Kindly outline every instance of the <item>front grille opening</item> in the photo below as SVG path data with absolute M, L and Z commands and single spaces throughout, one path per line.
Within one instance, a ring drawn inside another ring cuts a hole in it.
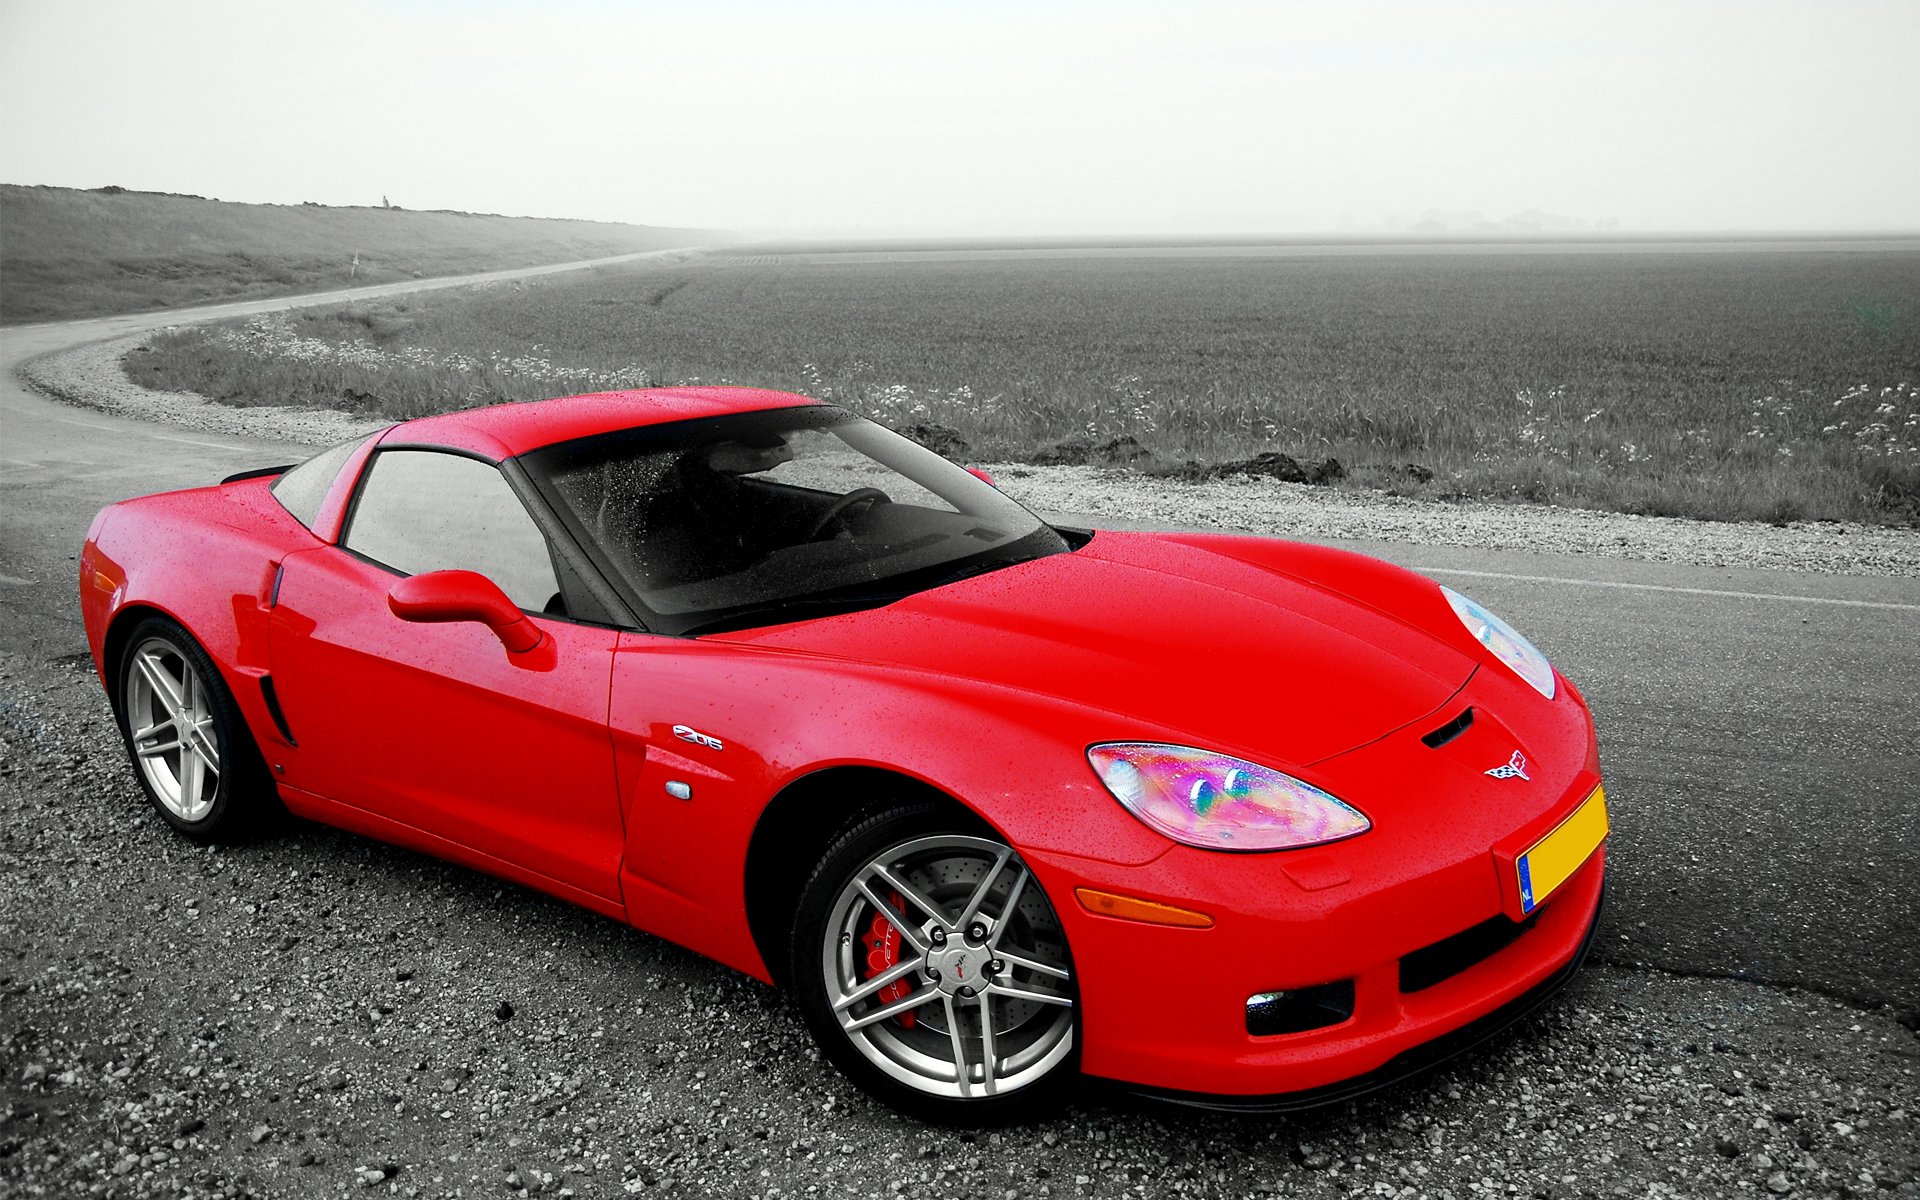
M 1503 915 L 1496 916 L 1463 932 L 1406 955 L 1400 961 L 1400 989 L 1402 993 L 1415 993 L 1437 985 L 1467 970 L 1509 946 L 1529 929 L 1537 918 L 1537 912 L 1524 921 L 1515 922 Z
M 1256 994 L 1248 999 L 1246 1013 L 1247 1030 L 1252 1036 L 1267 1036 L 1305 1032 L 1339 1024 L 1353 1016 L 1355 988 L 1351 979 L 1305 988 Z
M 1438 749 L 1467 731 L 1472 725 L 1474 718 L 1474 709 L 1470 706 L 1453 719 L 1422 736 L 1421 740 L 1430 748 Z

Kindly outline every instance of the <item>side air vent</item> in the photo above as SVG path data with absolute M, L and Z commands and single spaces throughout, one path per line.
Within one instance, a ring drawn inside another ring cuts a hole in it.
M 260 679 L 260 685 L 265 705 L 279 733 L 288 745 L 297 747 L 297 743 L 289 727 L 279 702 L 273 680 L 270 675 L 263 675 Z
M 1453 719 L 1424 735 L 1421 739 L 1428 747 L 1438 749 L 1463 734 L 1471 727 L 1474 717 L 1474 708 L 1468 707 Z

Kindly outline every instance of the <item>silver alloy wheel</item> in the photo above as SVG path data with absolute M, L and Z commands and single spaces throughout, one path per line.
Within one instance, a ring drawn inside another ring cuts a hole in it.
M 212 693 L 178 646 L 164 638 L 152 637 L 138 644 L 126 660 L 125 711 L 134 757 L 148 784 L 167 810 L 184 822 L 197 822 L 207 817 L 215 802 L 220 783 L 220 761 Z
M 1074 1033 L 1072 976 L 1065 937 L 1053 908 L 1018 855 L 1006 845 L 983 838 L 949 834 L 918 838 L 893 846 L 859 870 L 835 898 L 821 957 L 830 1006 L 844 1034 L 865 1058 L 897 1081 L 931 1095 L 966 1100 L 1006 1094 L 1042 1079 L 1072 1051 Z

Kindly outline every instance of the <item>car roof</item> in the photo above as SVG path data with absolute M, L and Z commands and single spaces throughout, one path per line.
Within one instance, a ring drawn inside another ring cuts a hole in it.
M 441 446 L 470 452 L 498 461 L 552 444 L 638 426 L 743 412 L 819 404 L 817 400 L 794 393 L 756 388 L 712 386 L 640 389 L 590 394 L 523 403 L 509 403 L 418 418 L 392 426 L 380 440 L 384 446 L 407 444 Z

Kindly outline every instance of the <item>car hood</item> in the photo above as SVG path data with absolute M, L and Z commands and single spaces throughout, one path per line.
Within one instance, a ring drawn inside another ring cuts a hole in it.
M 1146 535 L 1101 534 L 1088 546 L 919 593 L 882 608 L 727 635 L 724 640 L 810 652 L 1022 690 L 1110 714 L 1110 739 L 1171 737 L 1272 762 L 1306 765 L 1356 747 L 1436 710 L 1466 683 L 1476 664 L 1467 654 L 1400 618 L 1299 578 L 1208 550 Z

